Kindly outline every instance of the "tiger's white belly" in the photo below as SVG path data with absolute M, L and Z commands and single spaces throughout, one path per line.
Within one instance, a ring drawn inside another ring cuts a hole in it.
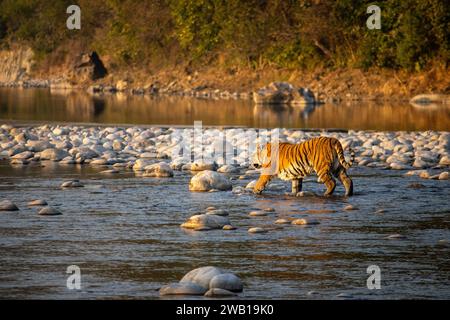
M 289 170 L 284 169 L 282 170 L 278 173 L 278 177 L 282 180 L 288 181 L 296 179 L 303 178 L 308 175 L 313 171 L 313 168 L 309 167 L 306 168 L 306 172 L 300 172 L 296 170 L 291 169 Z

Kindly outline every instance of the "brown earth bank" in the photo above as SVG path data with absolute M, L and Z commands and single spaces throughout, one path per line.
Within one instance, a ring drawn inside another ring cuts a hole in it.
M 45 60 L 36 61 L 31 49 L 19 46 L 13 46 L 8 50 L 0 51 L 0 85 L 8 86 L 70 88 L 82 88 L 96 93 L 122 91 L 138 94 L 162 94 L 185 95 L 206 98 L 251 98 L 252 92 L 274 81 L 285 81 L 295 86 L 311 89 L 317 101 L 332 102 L 343 100 L 408 100 L 419 94 L 441 94 L 448 95 L 450 92 L 449 67 L 438 64 L 428 66 L 425 70 L 418 72 L 377 68 L 368 70 L 344 68 L 339 69 L 319 68 L 308 70 L 278 68 L 270 65 L 257 68 L 221 66 L 214 63 L 195 66 L 181 63 L 171 66 L 116 67 L 109 56 L 100 57 L 93 51 L 79 54 L 61 53 L 51 55 Z

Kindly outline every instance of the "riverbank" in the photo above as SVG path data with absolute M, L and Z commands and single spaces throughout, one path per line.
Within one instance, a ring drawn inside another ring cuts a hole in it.
M 408 101 L 413 97 L 419 94 L 439 94 L 448 95 L 450 91 L 449 74 L 448 69 L 436 68 L 418 73 L 400 72 L 390 70 L 374 69 L 366 72 L 360 69 L 346 69 L 305 71 L 284 69 L 266 68 L 260 70 L 240 69 L 234 71 L 206 68 L 202 71 L 187 72 L 181 69 L 163 70 L 154 74 L 143 71 L 108 74 L 105 78 L 92 81 L 77 82 L 77 79 L 64 78 L 64 74 L 54 74 L 38 73 L 39 78 L 32 78 L 16 81 L 6 81 L 0 82 L 0 87 L 71 89 L 81 89 L 93 93 L 114 93 L 118 92 L 139 95 L 161 95 L 194 97 L 206 99 L 252 99 L 253 93 L 262 87 L 274 81 L 286 81 L 297 87 L 302 87 L 310 89 L 314 95 L 316 101 L 336 103 L 342 101 Z
M 66 57 L 62 60 L 37 61 L 31 49 L 19 46 L 8 50 L 0 51 L 0 87 L 71 89 L 81 89 L 93 93 L 125 93 L 137 95 L 161 95 L 186 96 L 207 99 L 252 99 L 253 93 L 272 82 L 283 81 L 291 83 L 295 87 L 309 89 L 317 102 L 364 101 L 407 101 L 419 94 L 435 94 L 446 95 L 450 94 L 449 69 L 445 65 L 436 64 L 417 72 L 403 70 L 372 68 L 367 70 L 352 68 L 328 68 L 318 67 L 310 69 L 282 68 L 271 66 L 263 66 L 252 68 L 240 66 L 207 65 L 195 67 L 183 64 L 156 68 L 147 66 L 120 68 L 114 65 L 108 56 L 102 58 L 94 51 Z

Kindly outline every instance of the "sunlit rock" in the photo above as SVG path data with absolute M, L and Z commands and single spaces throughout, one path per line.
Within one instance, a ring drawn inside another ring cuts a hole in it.
M 206 170 L 198 173 L 193 177 L 191 179 L 189 186 L 189 191 L 209 191 L 213 189 L 224 191 L 232 189 L 232 185 L 230 181 L 225 177 L 219 173 L 212 171 Z
M 143 176 L 148 177 L 173 177 L 174 174 L 172 169 L 169 164 L 168 164 L 164 162 L 159 162 L 161 163 L 156 163 L 145 167 L 145 172 Z
M 2 200 L 4 201 L 0 201 L 0 211 L 15 211 L 19 210 L 18 208 L 12 201 L 8 200 Z
M 46 149 L 40 153 L 40 156 L 41 160 L 48 160 L 59 161 L 68 156 L 69 156 L 69 153 L 63 149 L 49 148 L 50 149 Z

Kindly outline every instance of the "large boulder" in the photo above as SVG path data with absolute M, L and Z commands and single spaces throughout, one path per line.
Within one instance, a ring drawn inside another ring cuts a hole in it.
M 206 296 L 230 296 L 234 295 L 234 292 L 242 292 L 243 288 L 243 284 L 239 277 L 231 273 L 219 268 L 211 266 L 197 268 L 189 272 L 181 279 L 179 283 L 173 283 L 163 287 L 160 290 L 160 295 L 173 295 L 177 294 L 182 295 L 199 295 L 203 294 Z
M 315 99 L 313 93 L 309 89 L 303 88 L 297 88 L 289 83 L 285 82 L 271 82 L 268 86 L 261 88 L 257 91 L 253 93 L 254 102 L 257 104 L 287 104 L 296 105 L 315 104 Z
M 189 185 L 189 191 L 209 191 L 213 189 L 224 191 L 232 189 L 232 185 L 230 181 L 225 177 L 219 173 L 214 171 L 206 170 L 200 172 L 193 177 L 192 178 Z
M 180 281 L 181 284 L 186 282 L 190 283 L 194 283 L 204 288 L 209 289 L 211 280 L 215 277 L 219 275 L 224 274 L 223 270 L 219 268 L 211 266 L 207 266 L 205 267 L 201 267 L 193 270 L 187 273 Z

